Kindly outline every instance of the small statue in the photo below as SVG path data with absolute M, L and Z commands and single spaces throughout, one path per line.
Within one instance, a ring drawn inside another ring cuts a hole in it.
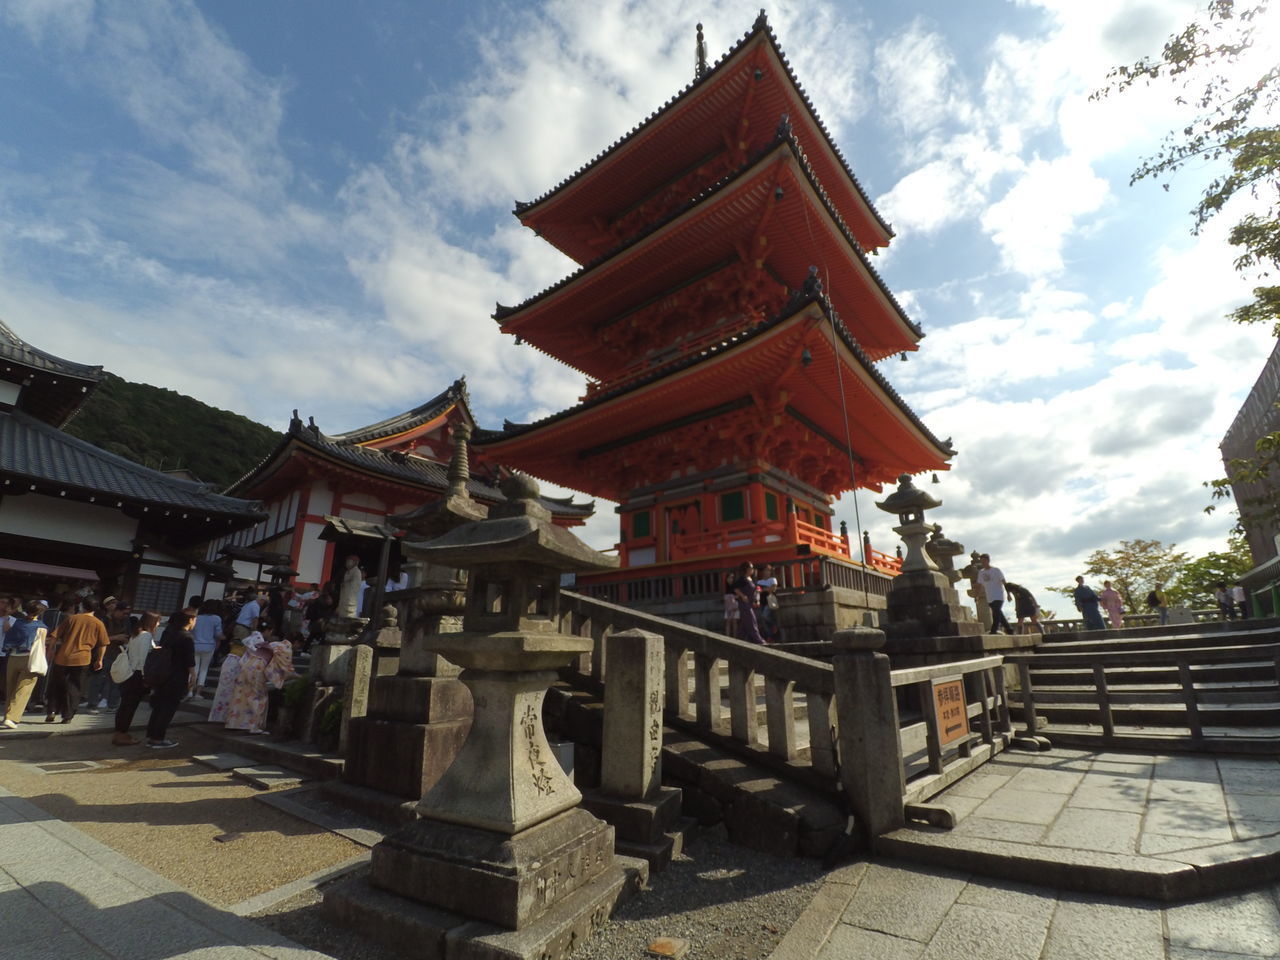
M 345 572 L 341 583 L 337 613 L 339 617 L 354 618 L 359 615 L 359 604 L 363 579 L 359 564 L 358 555 L 348 555 L 345 561 Z

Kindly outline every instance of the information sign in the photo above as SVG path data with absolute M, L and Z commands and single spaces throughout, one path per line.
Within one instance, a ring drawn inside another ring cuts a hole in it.
M 961 677 L 933 680 L 932 690 L 938 726 L 939 745 L 944 746 L 967 735 L 969 730 L 963 680 Z

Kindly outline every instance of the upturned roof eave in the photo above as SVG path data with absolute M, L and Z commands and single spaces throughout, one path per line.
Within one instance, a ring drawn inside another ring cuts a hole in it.
M 811 305 L 817 306 L 832 325 L 841 341 L 870 379 L 884 394 L 890 403 L 903 412 L 910 424 L 937 453 L 941 460 L 949 460 L 957 452 L 946 442 L 940 441 L 896 391 L 865 352 L 832 309 L 828 300 L 819 293 L 797 298 L 775 317 L 733 339 L 655 368 L 647 375 L 596 395 L 580 403 L 535 422 L 526 424 L 507 423 L 502 431 L 478 429 L 473 436 L 473 446 L 483 449 L 539 431 L 640 390 L 667 378 L 680 374 L 702 363 L 709 362 L 732 350 L 743 349 L 755 339 L 784 323 Z
M 643 231 L 574 271 L 565 277 L 513 307 L 499 306 L 493 316 L 505 332 L 522 332 L 513 328 L 520 315 L 543 301 L 562 293 L 599 271 L 631 249 L 656 237 L 682 218 L 711 203 L 724 191 L 768 161 L 771 155 L 785 145 L 789 148 L 815 196 L 842 236 L 849 250 L 865 269 L 872 282 L 885 299 L 912 346 L 925 336 L 923 330 L 911 320 L 870 261 L 848 226 L 841 217 L 818 180 L 805 154 L 792 134 L 776 136 L 768 145 L 746 160 L 743 165 L 675 209 Z
M 470 410 L 465 377 L 460 377 L 439 394 L 416 407 L 378 422 L 346 432 L 329 436 L 335 442 L 360 444 L 381 439 L 410 430 L 434 419 L 454 405 L 460 405 L 469 420 L 474 425 L 474 418 Z
M 0 319 L 0 359 L 26 366 L 45 372 L 53 372 L 65 377 L 82 380 L 88 383 L 97 384 L 103 378 L 103 367 L 99 365 L 87 365 L 70 361 L 35 347 L 24 340 L 4 321 Z
M 695 79 L 637 125 L 564 180 L 532 201 L 518 202 L 512 212 L 520 219 L 533 215 L 546 204 L 586 178 L 594 170 L 676 108 L 698 90 L 714 81 L 734 58 L 746 51 L 761 34 L 765 36 L 784 73 L 813 122 L 814 126 L 846 176 L 886 243 L 896 235 L 874 206 L 840 150 L 794 72 L 762 10 L 751 29 L 701 76 Z

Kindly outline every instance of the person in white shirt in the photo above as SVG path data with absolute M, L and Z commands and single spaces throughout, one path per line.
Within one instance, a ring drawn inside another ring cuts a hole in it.
M 984 588 L 992 619 L 992 634 L 999 633 L 1002 627 L 1005 633 L 1012 635 L 1013 631 L 1002 609 L 1005 599 L 1013 599 L 1001 570 L 992 566 L 989 554 L 983 554 L 979 557 L 981 566 L 977 579 L 978 583 Z
M 1239 619 L 1249 619 L 1249 605 L 1247 595 L 1245 589 L 1241 583 L 1237 582 L 1230 590 L 1233 603 L 1237 606 Z
M 137 708 L 147 694 L 147 689 L 142 679 L 142 672 L 148 655 L 154 647 L 154 634 L 161 620 L 159 613 L 149 611 L 142 614 L 130 638 L 119 656 L 125 658 L 130 668 L 130 676 L 120 684 L 121 698 L 115 717 L 115 733 L 111 743 L 117 746 L 130 746 L 139 743 L 129 732 Z

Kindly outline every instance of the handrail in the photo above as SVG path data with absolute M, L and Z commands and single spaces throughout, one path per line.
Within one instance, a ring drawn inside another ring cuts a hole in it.
M 578 667 L 598 682 L 605 682 L 604 640 L 608 633 L 631 629 L 647 630 L 663 637 L 665 656 L 665 711 L 670 722 L 682 723 L 759 755 L 770 757 L 797 778 L 833 786 L 837 767 L 830 733 L 836 724 L 834 670 L 830 664 L 742 641 L 569 591 L 561 590 L 562 629 L 594 640 L 589 663 Z M 808 732 L 808 747 L 799 744 L 795 729 L 800 721 Z
M 1074 632 L 1088 632 L 1082 617 L 1040 620 L 1040 625 L 1045 633 Z M 1160 625 L 1159 614 L 1155 612 L 1143 612 L 1131 613 L 1126 611 L 1123 615 L 1124 628 L 1154 626 Z M 1193 609 L 1189 611 L 1192 617 L 1191 623 L 1202 623 L 1223 620 L 1220 610 L 1215 607 Z M 1181 625 L 1168 621 L 1167 626 Z M 1113 629 L 1108 625 L 1106 629 Z

